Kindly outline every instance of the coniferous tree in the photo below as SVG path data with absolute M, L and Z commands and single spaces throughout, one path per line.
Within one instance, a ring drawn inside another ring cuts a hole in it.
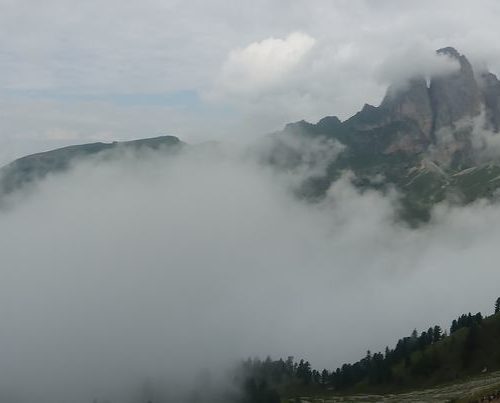
M 442 338 L 442 330 L 440 326 L 439 325 L 435 325 L 433 331 L 433 341 L 434 343 L 440 341 Z
M 474 314 L 474 319 L 475 323 L 479 324 L 480 325 L 482 323 L 483 319 L 482 315 L 479 311 L 475 316 Z
M 323 371 L 321 373 L 321 384 L 326 385 L 328 383 L 330 376 L 330 375 L 327 369 L 323 369 Z
M 285 368 L 286 374 L 290 377 L 292 377 L 294 373 L 294 357 L 289 355 L 285 363 Z
M 434 330 L 432 327 L 428 329 L 427 334 L 426 340 L 426 344 L 432 344 L 434 340 Z
M 427 345 L 428 341 L 428 339 L 427 332 L 423 331 L 420 336 L 418 340 L 418 344 L 420 349 L 422 349 Z
M 498 298 L 497 299 L 495 303 L 495 308 L 494 312 L 495 314 L 499 312 L 500 312 L 500 297 Z
M 312 375 L 311 366 L 309 362 L 307 361 L 301 360 L 298 365 L 296 372 L 296 374 L 297 378 L 301 379 L 305 384 L 309 384 L 311 380 Z

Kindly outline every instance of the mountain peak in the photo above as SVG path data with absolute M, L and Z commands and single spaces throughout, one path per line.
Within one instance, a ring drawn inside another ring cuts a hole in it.
M 437 50 L 436 51 L 437 54 L 446 55 L 457 59 L 461 57 L 462 55 L 453 47 L 448 46 L 448 47 L 441 48 Z
M 431 100 L 435 114 L 434 127 L 435 132 L 444 127 L 454 127 L 457 122 L 464 118 L 469 118 L 479 115 L 481 108 L 482 95 L 475 77 L 473 69 L 466 57 L 458 52 L 455 48 L 449 47 L 438 49 L 437 53 L 449 56 L 457 60 L 460 64 L 460 69 L 457 71 L 444 76 L 433 77 L 430 86 L 430 92 Z
M 466 56 L 462 54 L 453 47 L 446 47 L 436 50 L 436 54 L 448 57 L 453 60 L 458 61 L 460 68 L 457 73 L 473 74 L 473 70 L 472 66 Z

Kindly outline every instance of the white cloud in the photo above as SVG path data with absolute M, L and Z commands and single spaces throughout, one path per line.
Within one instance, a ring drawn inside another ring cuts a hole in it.
M 435 51 L 429 44 L 414 44 L 411 46 L 403 45 L 392 53 L 388 58 L 383 61 L 378 68 L 377 74 L 381 81 L 387 85 L 394 84 L 402 84 L 407 80 L 416 76 L 422 76 L 428 78 L 451 73 L 458 70 L 461 67 L 458 61 L 446 55 L 438 54 Z
M 244 93 L 257 94 L 271 90 L 277 85 L 286 82 L 288 77 L 299 65 L 315 44 L 315 39 L 304 33 L 296 32 L 289 35 L 284 39 L 276 38 L 270 38 L 257 42 L 252 43 L 245 48 L 233 50 L 229 53 L 228 57 L 223 66 L 221 75 L 218 80 L 216 90 L 235 94 Z

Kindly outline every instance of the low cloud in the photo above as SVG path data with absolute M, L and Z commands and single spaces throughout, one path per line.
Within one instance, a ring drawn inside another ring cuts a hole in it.
M 401 85 L 410 79 L 418 76 L 429 78 L 452 73 L 458 70 L 460 66 L 458 61 L 446 55 L 437 54 L 435 49 L 423 44 L 415 44 L 414 46 L 401 48 L 392 53 L 387 59 L 385 59 L 378 69 L 377 75 L 382 82 L 386 84 Z
M 469 125 L 471 132 L 471 142 L 478 155 L 480 162 L 485 162 L 498 161 L 500 158 L 500 134 L 494 132 L 488 123 L 486 112 L 483 110 L 481 114 L 469 121 Z
M 379 350 L 416 328 L 422 329 L 437 323 L 444 326 L 459 313 L 480 310 L 487 314 L 498 292 L 499 273 L 491 263 L 497 260 L 500 237 L 499 206 L 481 202 L 462 209 L 440 206 L 430 224 L 416 231 L 393 221 L 397 194 L 360 193 L 351 184 L 348 174 L 333 185 L 324 201 L 313 205 L 296 199 L 289 190 L 290 180 L 257 162 L 245 151 L 201 145 L 173 158 L 158 154 L 121 154 L 112 159 L 81 162 L 68 173 L 49 176 L 28 196 L 17 195 L 11 208 L 0 212 L 0 253 L 2 257 L 0 293 L 0 390 L 12 403 L 25 401 L 87 403 L 96 398 L 130 402 L 145 378 L 162 387 L 167 394 L 186 387 L 200 369 L 209 368 L 218 377 L 235 360 L 249 356 L 302 357 L 311 360 L 314 366 L 331 368 L 363 356 L 366 349 Z

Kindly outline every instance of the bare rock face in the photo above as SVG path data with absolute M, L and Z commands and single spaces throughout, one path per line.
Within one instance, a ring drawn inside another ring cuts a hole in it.
M 485 72 L 480 75 L 478 82 L 483 96 L 483 100 L 485 108 L 487 128 L 497 133 L 500 129 L 500 82 L 496 76 L 496 75 L 489 72 Z
M 473 139 L 475 127 L 484 120 L 485 129 L 500 131 L 500 82 L 494 74 L 488 73 L 476 75 L 468 59 L 451 46 L 435 51 L 439 55 L 453 59 L 458 65 L 457 70 L 441 75 L 430 77 L 430 86 L 423 75 L 410 78 L 405 84 L 391 85 L 379 107 L 365 105 L 362 110 L 343 124 L 358 133 L 350 136 L 366 139 L 361 143 L 375 151 L 381 151 L 388 155 L 399 154 L 414 155 L 418 153 L 426 153 L 444 166 L 460 167 L 473 164 L 475 160 Z M 485 119 L 480 116 L 484 110 Z
M 420 140 L 426 142 L 430 143 L 433 123 L 433 114 L 427 82 L 424 77 L 418 77 L 410 80 L 406 85 L 400 86 L 390 86 L 387 93 L 379 107 L 387 111 L 392 121 L 401 121 L 409 119 L 415 122 L 420 130 Z
M 460 66 L 458 71 L 447 75 L 432 78 L 429 89 L 432 107 L 434 114 L 434 122 L 433 131 L 435 135 L 441 128 L 448 127 L 454 128 L 456 123 L 464 119 L 479 115 L 481 111 L 481 104 L 482 96 L 471 65 L 465 56 L 462 55 L 452 47 L 438 49 L 437 53 L 454 59 L 459 62 Z
M 495 123 L 495 128 L 500 128 L 500 82 L 495 77 L 485 76 L 484 92 L 477 81 L 472 67 L 467 58 L 450 46 L 436 51 L 440 55 L 456 60 L 459 65 L 459 70 L 440 76 L 432 77 L 428 87 L 426 77 L 420 76 L 411 78 L 406 84 L 390 86 L 380 106 L 369 114 L 377 118 L 369 126 L 365 124 L 364 129 L 386 127 L 396 122 L 405 122 L 406 128 L 395 136 L 384 152 L 390 154 L 399 152 L 412 153 L 424 151 L 428 148 L 447 150 L 437 154 L 446 156 L 441 162 L 446 164 L 450 163 L 456 154 L 466 155 L 470 154 L 471 118 L 479 116 L 485 103 L 489 106 L 491 118 Z M 357 116 L 356 123 L 361 120 L 359 115 L 367 115 L 365 108 Z

